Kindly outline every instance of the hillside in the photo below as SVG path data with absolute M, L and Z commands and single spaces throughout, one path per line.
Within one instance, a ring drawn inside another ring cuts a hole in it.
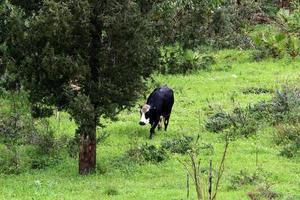
M 7 200 L 46 199 L 50 200 L 61 199 L 102 199 L 119 200 L 144 199 L 174 200 L 186 199 L 186 170 L 177 159 L 184 160 L 188 156 L 168 153 L 169 159 L 158 163 L 148 162 L 139 163 L 126 159 L 125 152 L 133 148 L 144 144 L 160 146 L 163 141 L 181 137 L 184 135 L 196 138 L 199 133 L 201 142 L 212 145 L 214 150 L 212 154 L 200 156 L 202 167 L 205 175 L 211 158 L 215 169 L 221 158 L 224 144 L 221 134 L 208 132 L 204 127 L 209 115 L 213 112 L 212 108 L 223 108 L 229 111 L 236 105 L 245 106 L 265 100 L 270 100 L 275 91 L 285 85 L 294 86 L 298 84 L 300 72 L 300 62 L 298 58 L 267 59 L 260 62 L 253 61 L 251 51 L 222 50 L 222 51 L 207 53 L 214 56 L 216 62 L 209 71 L 200 71 L 185 75 L 153 75 L 154 80 L 161 85 L 166 84 L 175 90 L 175 101 L 168 131 L 156 132 L 153 140 L 148 139 L 150 127 L 139 127 L 138 122 L 139 118 L 138 105 L 119 114 L 117 122 L 102 118 L 102 122 L 106 127 L 97 129 L 97 135 L 109 134 L 106 139 L 97 146 L 97 173 L 85 176 L 77 176 L 77 157 L 73 158 L 63 154 L 58 164 L 52 165 L 39 170 L 29 169 L 22 173 L 15 175 L 8 175 L 0 174 L 0 199 Z M 246 138 L 240 138 L 230 144 L 218 195 L 218 199 L 224 200 L 243 199 L 249 199 L 246 194 L 257 191 L 261 188 L 265 188 L 277 195 L 277 199 L 300 199 L 300 170 L 299 157 L 287 158 L 279 155 L 280 149 L 273 141 L 275 127 L 267 124 L 260 127 L 256 135 Z M 53 117 L 49 119 L 50 125 L 55 132 L 54 137 L 58 138 L 62 135 L 73 136 L 76 128 L 74 121 L 70 121 L 67 113 L 61 113 L 60 119 Z M 238 176 L 244 178 L 257 172 L 260 179 L 239 184 L 231 180 Z M 244 93 L 249 88 L 263 88 L 274 91 L 260 94 Z M 195 199 L 196 195 L 193 183 L 190 182 L 190 199 Z M 4 108 L 8 101 L 2 99 L 0 104 Z M 246 177 L 241 176 L 240 171 L 246 172 Z M 140 99 L 139 103 L 143 103 L 145 99 Z M 231 103 L 234 96 L 235 103 Z M 154 85 L 149 85 L 152 90 Z

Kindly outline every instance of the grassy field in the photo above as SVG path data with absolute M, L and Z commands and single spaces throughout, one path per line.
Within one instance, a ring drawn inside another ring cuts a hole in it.
M 77 176 L 77 160 L 66 157 L 62 163 L 56 166 L 42 170 L 33 170 L 17 175 L 0 175 L 0 199 L 7 200 L 14 199 L 35 200 L 74 199 L 99 199 L 126 200 L 124 199 L 171 200 L 186 199 L 186 172 L 183 166 L 178 162 L 177 158 L 184 159 L 182 155 L 170 155 L 170 160 L 157 164 L 147 163 L 143 165 L 121 163 L 117 160 L 131 147 L 147 143 L 158 145 L 164 140 L 184 135 L 196 136 L 200 134 L 201 142 L 213 144 L 215 152 L 213 155 L 202 155 L 201 164 L 205 169 L 212 158 L 214 166 L 218 163 L 221 157 L 224 145 L 220 135 L 207 132 L 204 128 L 204 124 L 210 111 L 209 106 L 222 108 L 229 110 L 234 106 L 230 97 L 235 96 L 236 102 L 243 106 L 263 100 L 270 99 L 272 94 L 243 94 L 243 90 L 249 87 L 260 87 L 274 90 L 280 88 L 283 83 L 293 85 L 299 83 L 300 67 L 300 60 L 283 59 L 279 60 L 267 60 L 260 62 L 254 62 L 251 58 L 251 53 L 233 50 L 225 50 L 214 53 L 217 62 L 213 67 L 212 71 L 201 71 L 188 75 L 175 75 L 169 76 L 155 75 L 155 80 L 162 85 L 166 84 L 175 90 L 175 101 L 168 132 L 157 132 L 153 140 L 148 139 L 150 127 L 142 127 L 138 125 L 139 118 L 138 105 L 130 111 L 122 111 L 117 122 L 103 121 L 107 128 L 99 129 L 99 134 L 107 133 L 111 134 L 104 142 L 98 145 L 97 151 L 98 170 L 96 174 L 85 176 Z M 231 189 L 230 177 L 237 174 L 242 170 L 251 173 L 256 172 L 256 147 L 258 151 L 258 165 L 265 173 L 272 190 L 280 195 L 279 199 L 300 199 L 300 157 L 291 159 L 278 156 L 279 150 L 272 140 L 272 136 L 274 131 L 273 127 L 261 127 L 258 132 L 258 139 L 252 138 L 242 138 L 230 144 L 218 199 L 223 200 L 231 200 L 248 199 L 247 193 L 256 189 L 257 185 L 244 185 L 236 189 Z M 68 120 L 67 114 L 63 114 L 60 123 L 54 117 L 50 119 L 51 124 L 55 129 L 57 134 L 73 135 L 76 128 L 75 124 Z M 193 185 L 191 184 L 191 193 L 189 199 L 196 199 L 196 194 Z M 141 104 L 145 101 L 141 99 L 139 103 Z

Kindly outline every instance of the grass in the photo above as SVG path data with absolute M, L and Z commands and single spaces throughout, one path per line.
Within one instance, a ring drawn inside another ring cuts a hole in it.
M 25 199 L 47 199 L 51 200 L 58 199 L 111 199 L 115 200 L 136 199 L 152 199 L 169 200 L 186 199 L 186 172 L 176 159 L 179 155 L 173 156 L 167 161 L 156 165 L 152 164 L 139 165 L 132 163 L 119 163 L 117 159 L 125 153 L 130 147 L 146 143 L 158 145 L 165 139 L 172 138 L 182 135 L 201 136 L 201 141 L 213 144 L 216 153 L 211 156 L 204 155 L 201 162 L 204 167 L 208 166 L 209 159 L 213 160 L 214 167 L 219 162 L 224 145 L 219 135 L 207 132 L 203 127 L 207 114 L 211 112 L 210 106 L 231 109 L 233 105 L 231 98 L 234 96 L 236 102 L 243 106 L 270 98 L 272 94 L 268 93 L 256 94 L 243 94 L 244 89 L 251 87 L 259 87 L 276 90 L 283 84 L 298 84 L 300 72 L 300 60 L 291 60 L 287 58 L 279 60 L 267 60 L 260 62 L 253 62 L 250 57 L 250 52 L 231 50 L 224 50 L 213 54 L 217 61 L 210 72 L 199 71 L 189 75 L 175 75 L 169 76 L 155 75 L 155 80 L 174 89 L 175 95 L 175 101 L 168 132 L 156 132 L 153 140 L 148 139 L 150 127 L 139 127 L 138 122 L 139 118 L 138 105 L 130 111 L 125 111 L 120 114 L 118 122 L 103 121 L 107 127 L 99 130 L 99 134 L 106 132 L 111 134 L 102 144 L 98 145 L 97 152 L 98 172 L 94 174 L 82 177 L 77 175 L 77 160 L 67 157 L 59 165 L 43 170 L 33 170 L 17 175 L 0 175 L 0 199 Z M 273 127 L 263 127 L 259 130 L 258 138 L 240 139 L 230 145 L 218 199 L 225 200 L 248 199 L 247 192 L 255 190 L 256 186 L 246 185 L 235 190 L 229 189 L 230 183 L 228 178 L 242 170 L 253 172 L 256 170 L 256 147 L 258 151 L 258 165 L 269 173 L 268 180 L 272 185 L 271 189 L 281 195 L 280 199 L 300 199 L 300 165 L 299 158 L 289 159 L 278 156 L 279 149 L 272 142 Z M 63 113 L 59 119 L 53 117 L 49 120 L 56 131 L 56 135 L 66 134 L 73 135 L 76 128 L 75 123 L 69 120 L 67 114 Z M 196 199 L 196 194 L 192 185 L 190 199 Z M 228 70 L 221 70 L 227 65 L 232 67 Z M 144 103 L 143 98 L 138 103 Z

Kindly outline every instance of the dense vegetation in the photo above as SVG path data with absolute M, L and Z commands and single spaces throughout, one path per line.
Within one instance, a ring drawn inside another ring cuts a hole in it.
M 5 0 L 0 2 L 0 194 L 0 199 L 193 199 L 300 199 L 299 169 L 300 143 L 299 111 L 300 107 L 299 70 L 300 41 L 299 37 L 300 17 L 300 6 L 297 1 L 250 0 L 232 1 L 215 0 L 211 1 L 187 0 L 174 1 L 168 0 L 102 1 L 86 0 L 82 1 L 68 0 L 61 1 L 51 0 L 41 1 Z M 144 103 L 146 97 L 153 88 L 160 85 L 168 85 L 175 90 L 175 103 L 168 132 L 157 132 L 153 140 L 146 139 L 148 130 L 138 126 L 138 104 Z M 85 177 L 77 176 L 78 162 L 80 175 L 95 172 Z

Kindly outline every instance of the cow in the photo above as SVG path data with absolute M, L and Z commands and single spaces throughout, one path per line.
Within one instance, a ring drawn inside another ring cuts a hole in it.
M 145 105 L 141 106 L 140 112 L 141 118 L 139 124 L 143 126 L 149 123 L 150 123 L 151 127 L 150 132 L 150 140 L 153 137 L 155 128 L 158 126 L 158 130 L 162 129 L 161 128 L 161 122 L 163 117 L 164 125 L 164 130 L 166 131 L 168 126 L 171 113 L 174 102 L 174 97 L 173 90 L 167 87 L 168 86 L 162 86 L 164 87 L 157 88 L 150 94 Z

